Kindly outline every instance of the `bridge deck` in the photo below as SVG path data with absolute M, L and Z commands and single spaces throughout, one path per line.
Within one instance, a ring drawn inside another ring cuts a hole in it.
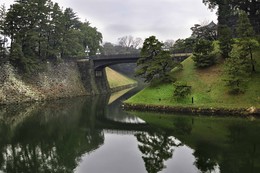
M 94 62 L 94 66 L 95 70 L 100 70 L 107 66 L 115 64 L 126 63 L 136 63 L 137 61 L 141 56 L 140 54 L 118 54 L 116 55 L 100 55 L 90 56 L 89 58 Z M 180 53 L 176 54 L 172 54 L 173 61 L 174 60 L 180 62 L 182 61 L 191 55 L 191 53 Z

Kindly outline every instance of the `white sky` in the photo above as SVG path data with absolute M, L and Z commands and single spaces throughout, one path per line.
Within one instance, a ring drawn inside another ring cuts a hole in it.
M 51 0 L 59 3 L 60 6 L 64 8 L 71 7 L 82 21 L 86 20 L 90 22 L 92 27 L 97 27 L 98 31 L 102 33 L 103 37 L 103 42 L 107 42 L 117 43 L 118 38 L 128 35 L 131 35 L 135 37 L 141 37 L 143 40 L 151 35 L 155 35 L 161 42 L 170 39 L 176 40 L 179 38 L 186 38 L 190 36 L 191 32 L 190 28 L 195 24 L 201 23 L 205 21 L 212 21 L 217 22 L 217 17 L 215 13 L 210 11 L 202 2 L 202 0 Z M 0 4 L 5 4 L 8 9 L 10 4 L 14 3 L 14 0 L 0 0 Z

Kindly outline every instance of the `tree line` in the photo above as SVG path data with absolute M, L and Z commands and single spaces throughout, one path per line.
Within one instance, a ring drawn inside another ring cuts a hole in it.
M 259 49 L 259 28 L 260 12 L 259 1 L 255 0 L 248 1 L 216 0 L 202 0 L 211 9 L 218 7 L 218 23 L 217 25 L 212 22 L 207 25 L 200 25 L 196 24 L 191 28 L 192 34 L 189 38 L 177 40 L 170 50 L 175 53 L 193 52 L 192 58 L 195 64 L 196 68 L 207 68 L 219 62 L 224 62 L 224 68 L 222 77 L 231 94 L 237 94 L 245 92 L 248 79 L 249 81 L 251 75 L 255 73 L 257 69 L 255 57 L 253 56 L 253 52 L 257 49 Z M 188 85 L 169 78 L 169 74 L 173 68 L 181 68 L 182 66 L 177 63 L 172 63 L 170 53 L 164 49 L 164 44 L 160 42 L 153 36 L 146 39 L 141 50 L 142 57 L 137 61 L 138 69 L 135 74 L 144 78 L 146 82 L 151 82 L 155 79 L 159 79 L 163 81 L 170 81 L 175 82 L 174 84 L 176 93 L 174 93 L 175 97 L 179 96 L 184 97 L 191 92 L 191 86 L 186 86 Z
M 213 9 L 217 8 L 218 19 L 219 25 L 226 25 L 231 28 L 235 30 L 236 26 L 238 23 L 238 11 L 241 10 L 248 14 L 248 17 L 256 33 L 256 34 L 260 34 L 260 1 L 258 0 L 202 0 L 203 3 L 208 6 L 209 9 Z
M 1 44 L 2 57 L 8 53 L 8 59 L 11 64 L 23 72 L 28 73 L 32 73 L 42 68 L 47 60 L 52 60 L 56 61 L 70 57 L 76 57 L 85 56 L 86 47 L 88 47 L 90 55 L 94 55 L 99 48 L 102 41 L 102 35 L 95 27 L 91 27 L 89 21 L 81 22 L 74 11 L 70 8 L 62 9 L 58 3 L 54 3 L 50 0 L 16 0 L 14 4 L 13 3 L 7 11 L 3 5 L 0 9 L 1 37 L 1 43 L 6 43 L 6 37 L 10 38 L 10 49 L 5 48 L 5 44 Z
M 142 44 L 143 40 L 140 38 L 139 37 L 135 38 L 133 36 L 129 35 L 130 36 L 125 36 L 118 38 L 118 42 L 119 43 L 115 44 L 108 42 L 106 42 L 102 45 L 101 50 L 101 54 L 107 55 L 124 54 L 135 54 L 140 53 L 140 48 L 138 47 Z

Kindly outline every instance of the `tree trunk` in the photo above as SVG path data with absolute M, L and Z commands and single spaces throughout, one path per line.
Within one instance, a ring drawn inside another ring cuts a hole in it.
M 251 48 L 250 51 L 250 56 L 252 68 L 252 72 L 253 72 L 257 71 L 255 69 L 254 61 L 253 60 L 253 56 Z

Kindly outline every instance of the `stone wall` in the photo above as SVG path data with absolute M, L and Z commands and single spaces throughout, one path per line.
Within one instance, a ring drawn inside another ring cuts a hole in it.
M 90 78 L 89 74 L 82 74 L 79 70 L 77 62 L 64 62 L 56 64 L 52 63 L 47 63 L 47 66 L 45 70 L 34 76 L 32 75 L 25 81 L 22 76 L 18 74 L 10 64 L 6 63 L 1 65 L 0 70 L 0 104 L 5 104 L 23 102 L 43 100 L 54 99 L 87 95 L 91 95 L 97 92 L 94 90 L 92 85 L 84 85 L 84 83 L 88 83 Z M 85 76 L 84 80 L 83 82 L 81 77 L 85 75 Z M 90 68 L 85 63 L 86 68 Z
M 83 86 L 84 84 L 85 88 L 90 88 L 91 90 L 91 94 L 94 95 L 106 94 L 111 92 L 110 89 L 108 82 L 106 73 L 105 68 L 99 71 L 98 72 L 99 75 L 97 75 L 94 69 L 94 66 L 93 61 L 92 61 L 88 59 L 83 59 L 85 60 L 81 60 L 77 61 L 78 67 L 81 75 L 81 79 L 83 82 Z
M 80 73 L 80 77 L 84 88 L 88 88 L 88 89 L 91 94 L 91 95 L 95 95 L 99 94 L 95 80 L 95 76 L 92 62 L 87 59 L 83 60 L 81 60 L 77 61 L 77 63 L 78 69 Z

